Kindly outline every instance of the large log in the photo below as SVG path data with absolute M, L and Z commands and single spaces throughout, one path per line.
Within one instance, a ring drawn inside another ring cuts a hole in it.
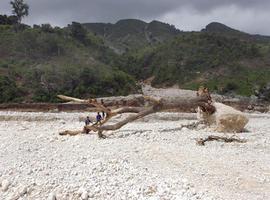
M 134 107 L 140 107 L 147 106 L 148 102 L 144 100 L 144 96 L 151 96 L 157 98 L 163 98 L 165 99 L 177 97 L 178 98 L 192 98 L 196 97 L 196 91 L 170 88 L 168 89 L 160 89 L 154 88 L 148 85 L 143 85 L 142 90 L 143 94 L 135 94 L 126 96 L 108 97 L 98 98 L 96 99 L 98 103 L 103 102 L 103 105 L 107 107 L 127 107 L 125 106 Z M 92 105 L 88 104 L 88 102 L 85 103 L 72 101 L 67 103 L 60 103 L 56 104 L 50 103 L 24 103 L 20 104 L 18 103 L 0 104 L 0 110 L 7 110 L 40 111 L 70 111 L 79 110 L 96 111 L 97 109 Z M 249 98 L 233 98 L 225 96 L 211 94 L 213 101 L 222 103 L 228 105 L 237 109 L 237 110 L 244 111 L 246 110 L 264 112 L 269 112 L 269 102 L 261 102 L 253 100 Z M 172 109 L 173 111 L 186 112 L 195 112 L 193 105 L 188 104 L 188 105 Z
M 142 118 L 150 114 L 166 110 L 181 108 L 186 107 L 195 109 L 197 107 L 199 119 L 209 125 L 215 125 L 216 130 L 223 132 L 239 132 L 243 130 L 248 121 L 246 117 L 243 113 L 221 103 L 216 103 L 212 98 L 207 88 L 203 87 L 199 88 L 198 92 L 194 93 L 190 91 L 173 89 L 169 90 L 150 88 L 148 88 L 148 93 L 144 91 L 145 94 L 149 94 L 151 96 L 139 96 L 141 102 L 144 102 L 145 107 L 129 107 L 124 105 L 121 108 L 112 110 L 106 106 L 103 99 L 81 99 L 60 95 L 57 96 L 63 100 L 79 103 L 87 103 L 92 106 L 96 107 L 97 110 L 106 113 L 106 118 L 94 124 L 85 126 L 82 131 L 66 131 L 59 133 L 62 135 L 75 135 L 79 133 L 88 133 L 91 131 L 98 132 L 98 136 L 102 138 L 106 137 L 103 133 L 104 131 L 115 130 L 119 129 L 123 126 L 138 119 Z M 134 113 L 123 120 L 113 124 L 107 125 L 107 122 L 113 117 L 123 113 Z M 153 90 L 150 93 L 149 90 Z
M 139 107 L 120 107 L 122 108 L 112 110 L 106 107 L 102 101 L 99 102 L 95 99 L 80 99 L 66 96 L 62 95 L 58 95 L 59 98 L 66 101 L 70 101 L 80 103 L 88 103 L 88 104 L 96 107 L 98 111 L 105 112 L 107 117 L 101 122 L 86 126 L 80 131 L 64 131 L 59 134 L 62 135 L 75 135 L 81 133 L 88 133 L 91 131 L 98 132 L 99 137 L 104 138 L 103 131 L 116 130 L 129 123 L 136 120 L 146 116 L 150 114 L 170 109 L 173 109 L 181 107 L 192 107 L 196 108 L 200 103 L 207 103 L 207 99 L 205 97 L 195 96 L 188 96 L 183 97 L 179 96 L 170 98 L 159 98 L 146 96 L 142 96 L 144 101 L 148 102 L 149 106 Z M 125 119 L 121 121 L 111 125 L 105 125 L 112 117 L 123 113 L 136 113 L 129 116 Z
M 221 95 L 215 94 L 211 94 L 211 97 L 214 102 L 218 102 L 232 107 L 238 110 L 243 111 L 252 111 L 265 112 L 269 112 L 270 110 L 270 104 L 269 102 L 265 102 L 247 97 L 241 97 L 235 98 L 228 96 Z M 196 96 L 197 91 L 181 89 L 171 88 L 161 89 L 163 88 L 154 88 L 148 85 L 143 85 L 142 87 L 142 91 L 144 95 L 148 96 L 152 96 L 161 98 L 182 97 L 187 97 L 187 98 Z M 194 112 L 196 111 L 192 108 L 184 107 L 180 108 L 179 107 L 179 111 L 184 112 Z

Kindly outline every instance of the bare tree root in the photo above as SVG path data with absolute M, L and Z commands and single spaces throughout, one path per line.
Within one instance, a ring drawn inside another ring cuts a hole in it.
M 207 136 L 209 137 L 202 139 L 204 138 L 200 138 L 196 139 L 196 141 L 197 145 L 204 146 L 205 144 L 205 142 L 210 141 L 219 141 L 227 143 L 236 142 L 241 143 L 245 143 L 246 141 L 247 140 L 235 138 L 231 137 L 230 138 L 219 136 L 209 135 L 211 136 Z

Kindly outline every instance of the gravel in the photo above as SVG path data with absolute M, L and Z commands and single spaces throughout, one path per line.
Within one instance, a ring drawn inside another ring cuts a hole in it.
M 224 199 L 270 199 L 270 114 L 249 114 L 250 121 L 247 127 L 247 132 L 235 135 L 242 139 L 246 139 L 248 143 L 226 143 L 214 141 L 206 143 L 205 147 L 196 145 L 196 138 L 212 135 L 232 136 L 232 134 L 226 134 L 216 133 L 203 127 L 198 130 L 181 129 L 181 125 L 194 122 L 195 114 L 171 113 L 160 113 L 127 125 L 117 131 L 107 133 L 110 137 L 104 140 L 100 139 L 95 135 L 59 136 L 58 132 L 67 129 L 80 129 L 83 125 L 82 118 L 88 115 L 94 117 L 94 113 L 46 113 L 0 112 L 0 200 L 19 199 L 47 200 L 86 199 L 177 199 L 186 200 L 201 199 L 205 200 Z M 118 121 L 121 117 L 112 121 Z

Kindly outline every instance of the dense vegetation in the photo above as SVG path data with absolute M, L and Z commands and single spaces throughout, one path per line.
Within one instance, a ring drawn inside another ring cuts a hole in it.
M 268 57 L 270 53 L 268 44 L 263 45 L 248 41 L 225 37 L 215 33 L 194 32 L 192 33 L 183 33 L 171 41 L 154 48 L 146 48 L 143 50 L 131 53 L 127 53 L 123 55 L 122 60 L 121 69 L 133 75 L 138 79 L 146 79 L 153 76 L 152 84 L 156 86 L 170 86 L 177 85 L 182 88 L 195 89 L 200 85 L 205 85 L 216 92 L 223 93 L 235 92 L 242 95 L 252 95 L 256 89 L 260 88 L 270 81 L 270 63 Z
M 113 49 L 117 53 L 122 53 L 135 50 L 136 48 L 137 50 L 148 46 L 154 46 L 161 43 L 173 38 L 181 32 L 173 26 L 168 24 L 157 21 L 153 21 L 149 23 L 140 20 L 132 19 L 124 19 L 126 20 L 121 20 L 114 24 L 96 23 L 87 23 L 82 25 L 89 31 L 100 37 L 105 41 L 106 45 Z
M 224 94 L 231 93 L 249 96 L 256 94 L 270 100 L 268 88 L 270 80 L 270 39 L 265 36 L 255 36 L 235 30 L 217 23 L 210 24 L 202 32 L 183 32 L 170 25 L 155 21 L 148 23 L 137 20 L 121 20 L 115 24 L 104 24 L 100 23 L 82 24 L 74 22 L 64 28 L 52 27 L 48 24 L 30 26 L 19 24 L 15 16 L 0 15 L 0 103 L 7 102 L 57 102 L 56 94 L 63 94 L 81 97 L 116 95 L 125 95 L 136 91 L 136 81 L 141 80 L 151 79 L 154 86 L 164 87 L 177 85 L 182 88 L 195 89 L 200 85 L 206 85 L 213 91 Z
M 22 30 L 15 30 L 13 25 L 0 25 L 0 89 L 1 93 L 0 102 L 21 101 L 56 101 L 56 94 L 63 93 L 63 94 L 86 97 L 93 96 L 116 95 L 123 95 L 133 91 L 135 87 L 135 81 L 131 76 L 109 65 L 111 61 L 116 55 L 104 45 L 102 40 L 92 34 L 87 32 L 78 23 L 74 23 L 66 29 L 52 28 L 48 23 L 41 26 L 34 26 L 34 28 L 26 27 Z

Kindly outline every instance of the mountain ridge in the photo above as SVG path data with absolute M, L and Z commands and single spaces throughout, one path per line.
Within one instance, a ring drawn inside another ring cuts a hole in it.
M 211 22 L 204 28 L 200 31 L 203 32 L 204 32 L 220 34 L 227 36 L 243 38 L 247 40 L 255 40 L 264 42 L 269 41 L 270 43 L 270 36 L 257 34 L 253 34 L 247 33 L 243 31 L 240 31 L 236 29 L 230 27 L 224 24 L 217 22 Z
M 133 49 L 138 49 L 144 47 L 148 45 L 154 45 L 172 38 L 181 32 L 181 31 L 177 29 L 172 25 L 167 24 L 156 20 L 154 20 L 148 23 L 141 20 L 133 19 L 122 19 L 113 24 L 111 23 L 84 23 L 83 25 L 86 29 L 94 34 L 99 36 L 103 38 L 107 44 L 109 46 L 118 53 L 121 54 L 126 52 L 130 50 L 130 46 L 131 44 Z
M 48 24 L 36 25 L 32 27 L 23 25 L 19 27 L 8 24 L 0 24 L 0 90 L 2 95 L 0 102 L 56 101 L 56 94 L 60 93 L 85 98 L 103 96 L 123 95 L 137 91 L 136 81 L 151 80 L 154 87 L 170 87 L 176 85 L 184 89 L 197 89 L 198 86 L 203 85 L 218 93 L 238 94 L 247 96 L 254 95 L 261 91 L 268 94 L 268 85 L 270 81 L 270 41 L 267 36 L 253 35 L 233 29 L 221 23 L 209 23 L 203 31 L 183 32 L 171 25 L 155 20 L 148 23 L 141 20 L 131 19 L 123 19 L 114 24 L 108 23 L 86 23 L 82 24 L 74 22 L 64 28 L 52 27 Z M 267 99 L 269 95 L 261 95 Z

